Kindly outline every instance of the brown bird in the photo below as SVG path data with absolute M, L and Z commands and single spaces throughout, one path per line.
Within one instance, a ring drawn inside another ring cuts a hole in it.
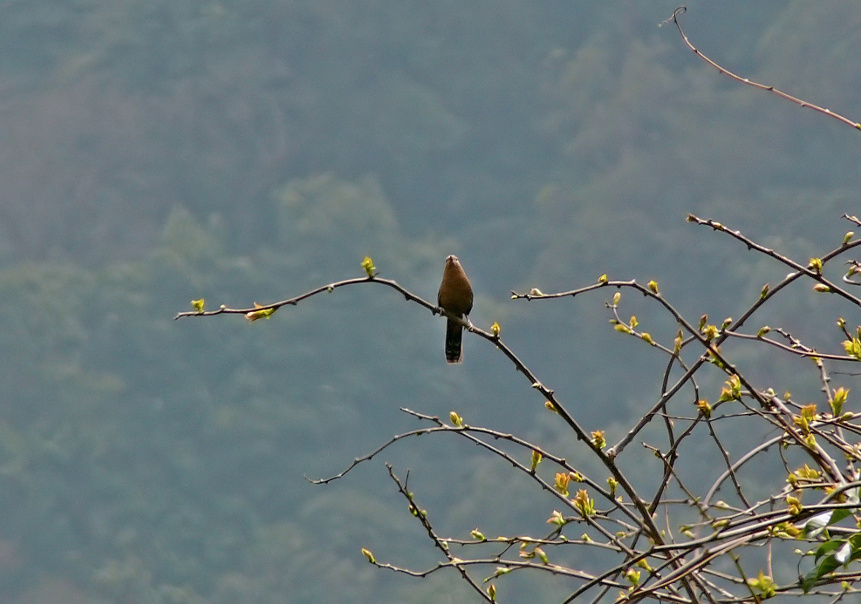
M 462 319 L 471 311 L 473 303 L 473 293 L 471 285 L 458 258 L 450 254 L 446 259 L 444 271 L 438 294 L 438 305 L 450 313 Z M 445 348 L 445 354 L 447 362 L 453 364 L 462 362 L 462 325 L 449 317 L 447 321 Z

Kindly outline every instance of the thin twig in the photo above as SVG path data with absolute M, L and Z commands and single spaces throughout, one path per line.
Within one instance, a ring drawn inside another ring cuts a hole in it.
M 740 76 L 723 67 L 705 55 L 693 45 L 683 31 L 679 22 L 678 17 L 686 12 L 687 8 L 682 6 L 676 9 L 671 17 L 677 28 L 686 46 L 700 58 L 723 74 L 740 83 L 775 94 L 780 97 L 798 105 L 803 108 L 808 108 L 833 118 L 857 130 L 861 130 L 861 123 L 858 123 L 830 110 L 808 102 L 786 93 L 772 86 L 759 83 Z

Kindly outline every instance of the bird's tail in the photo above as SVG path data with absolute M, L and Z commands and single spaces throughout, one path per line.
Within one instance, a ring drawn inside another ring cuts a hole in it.
M 445 346 L 445 354 L 447 362 L 451 364 L 462 363 L 462 325 L 450 319 L 447 322 Z

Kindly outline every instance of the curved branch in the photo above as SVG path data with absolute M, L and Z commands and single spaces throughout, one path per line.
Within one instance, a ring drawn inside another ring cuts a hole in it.
M 740 83 L 775 94 L 780 97 L 798 105 L 803 108 L 808 108 L 833 118 L 857 130 L 861 130 L 861 123 L 855 122 L 841 115 L 830 110 L 808 102 L 786 93 L 772 86 L 759 83 L 740 76 L 723 67 L 705 55 L 693 45 L 683 31 L 679 22 L 678 17 L 686 12 L 687 7 L 681 6 L 674 11 L 670 19 L 674 22 L 686 46 L 700 58 L 723 74 Z

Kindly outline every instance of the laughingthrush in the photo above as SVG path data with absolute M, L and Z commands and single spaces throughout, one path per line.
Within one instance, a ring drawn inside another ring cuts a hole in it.
M 473 303 L 473 293 L 471 285 L 458 258 L 451 254 L 446 259 L 444 271 L 438 294 L 438 305 L 453 315 L 462 319 L 471 311 Z M 463 325 L 449 317 L 446 328 L 445 355 L 448 363 L 460 363 L 462 359 L 462 333 Z

